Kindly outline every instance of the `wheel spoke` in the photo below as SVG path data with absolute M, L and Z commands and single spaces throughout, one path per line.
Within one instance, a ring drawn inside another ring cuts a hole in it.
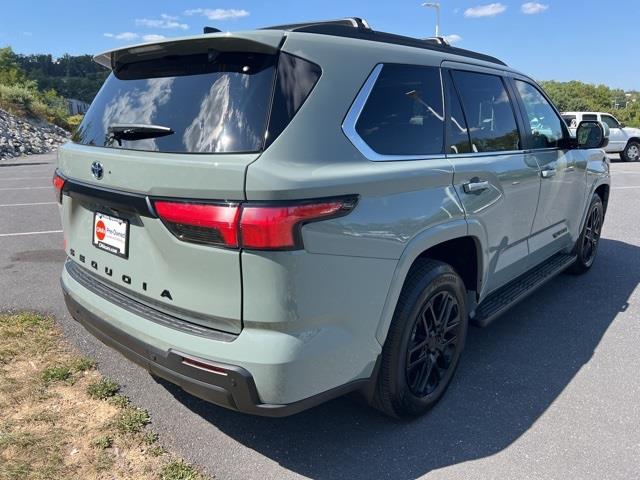
M 427 345 L 428 344 L 428 340 L 426 338 L 425 340 L 416 345 L 409 350 L 409 357 L 410 357 L 417 351 L 421 349 Z

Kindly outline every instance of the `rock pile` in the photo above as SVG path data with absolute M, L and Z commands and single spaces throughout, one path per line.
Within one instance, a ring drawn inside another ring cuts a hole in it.
M 30 120 L 17 117 L 10 114 L 0 108 L 0 160 L 7 159 L 24 155 L 37 154 L 50 152 L 56 150 L 58 146 L 67 141 L 70 135 L 67 131 L 57 126 L 42 121 Z

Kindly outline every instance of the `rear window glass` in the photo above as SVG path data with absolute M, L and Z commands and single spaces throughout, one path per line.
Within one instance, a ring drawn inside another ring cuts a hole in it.
M 576 116 L 574 115 L 562 115 L 562 117 L 567 127 L 574 128 L 577 126 L 576 123 Z
M 219 52 L 212 50 L 204 53 L 169 56 L 158 59 L 122 65 L 109 76 L 73 137 L 75 142 L 87 145 L 137 150 L 182 153 L 231 153 L 260 151 L 263 146 L 275 71 L 275 55 L 257 53 Z M 129 130 L 123 135 L 127 125 Z
M 444 120 L 440 71 L 435 67 L 385 64 L 357 121 L 356 130 L 360 136 L 376 153 L 384 155 L 419 155 L 438 154 L 443 152 Z

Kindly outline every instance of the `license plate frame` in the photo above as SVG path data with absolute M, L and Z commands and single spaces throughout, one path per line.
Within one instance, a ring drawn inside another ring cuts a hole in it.
M 92 242 L 94 247 L 112 254 L 128 260 L 129 254 L 130 225 L 128 220 L 116 217 L 111 215 L 95 211 L 93 217 L 93 221 Z

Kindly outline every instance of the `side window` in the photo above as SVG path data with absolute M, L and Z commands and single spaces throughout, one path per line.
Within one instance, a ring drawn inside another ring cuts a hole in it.
M 562 115 L 563 120 L 564 120 L 567 127 L 572 128 L 576 128 L 577 126 L 577 119 L 575 115 Z
M 598 121 L 597 115 L 595 114 L 583 114 L 582 117 L 582 121 Z
M 561 120 L 556 113 L 553 108 L 539 90 L 531 84 L 519 80 L 515 80 L 515 85 L 524 104 L 528 123 L 530 127 L 533 143 L 533 148 L 553 148 L 558 147 L 560 141 L 564 136 Z
M 620 128 L 620 126 L 616 119 L 611 116 L 607 115 L 601 115 L 601 120 L 611 128 Z
M 447 144 L 449 147 L 449 153 L 455 154 L 470 153 L 471 147 L 467 125 L 457 92 L 452 81 L 448 81 L 447 84 L 450 113 L 449 114 L 447 134 Z
M 452 75 L 461 98 L 468 126 L 473 152 L 507 151 L 520 149 L 520 138 L 511 102 L 501 77 L 493 75 L 462 71 L 453 71 Z
M 441 81 L 439 68 L 391 64 L 385 64 L 356 123 L 356 132 L 376 153 L 384 155 L 420 155 L 439 154 L 443 152 L 444 122 Z

